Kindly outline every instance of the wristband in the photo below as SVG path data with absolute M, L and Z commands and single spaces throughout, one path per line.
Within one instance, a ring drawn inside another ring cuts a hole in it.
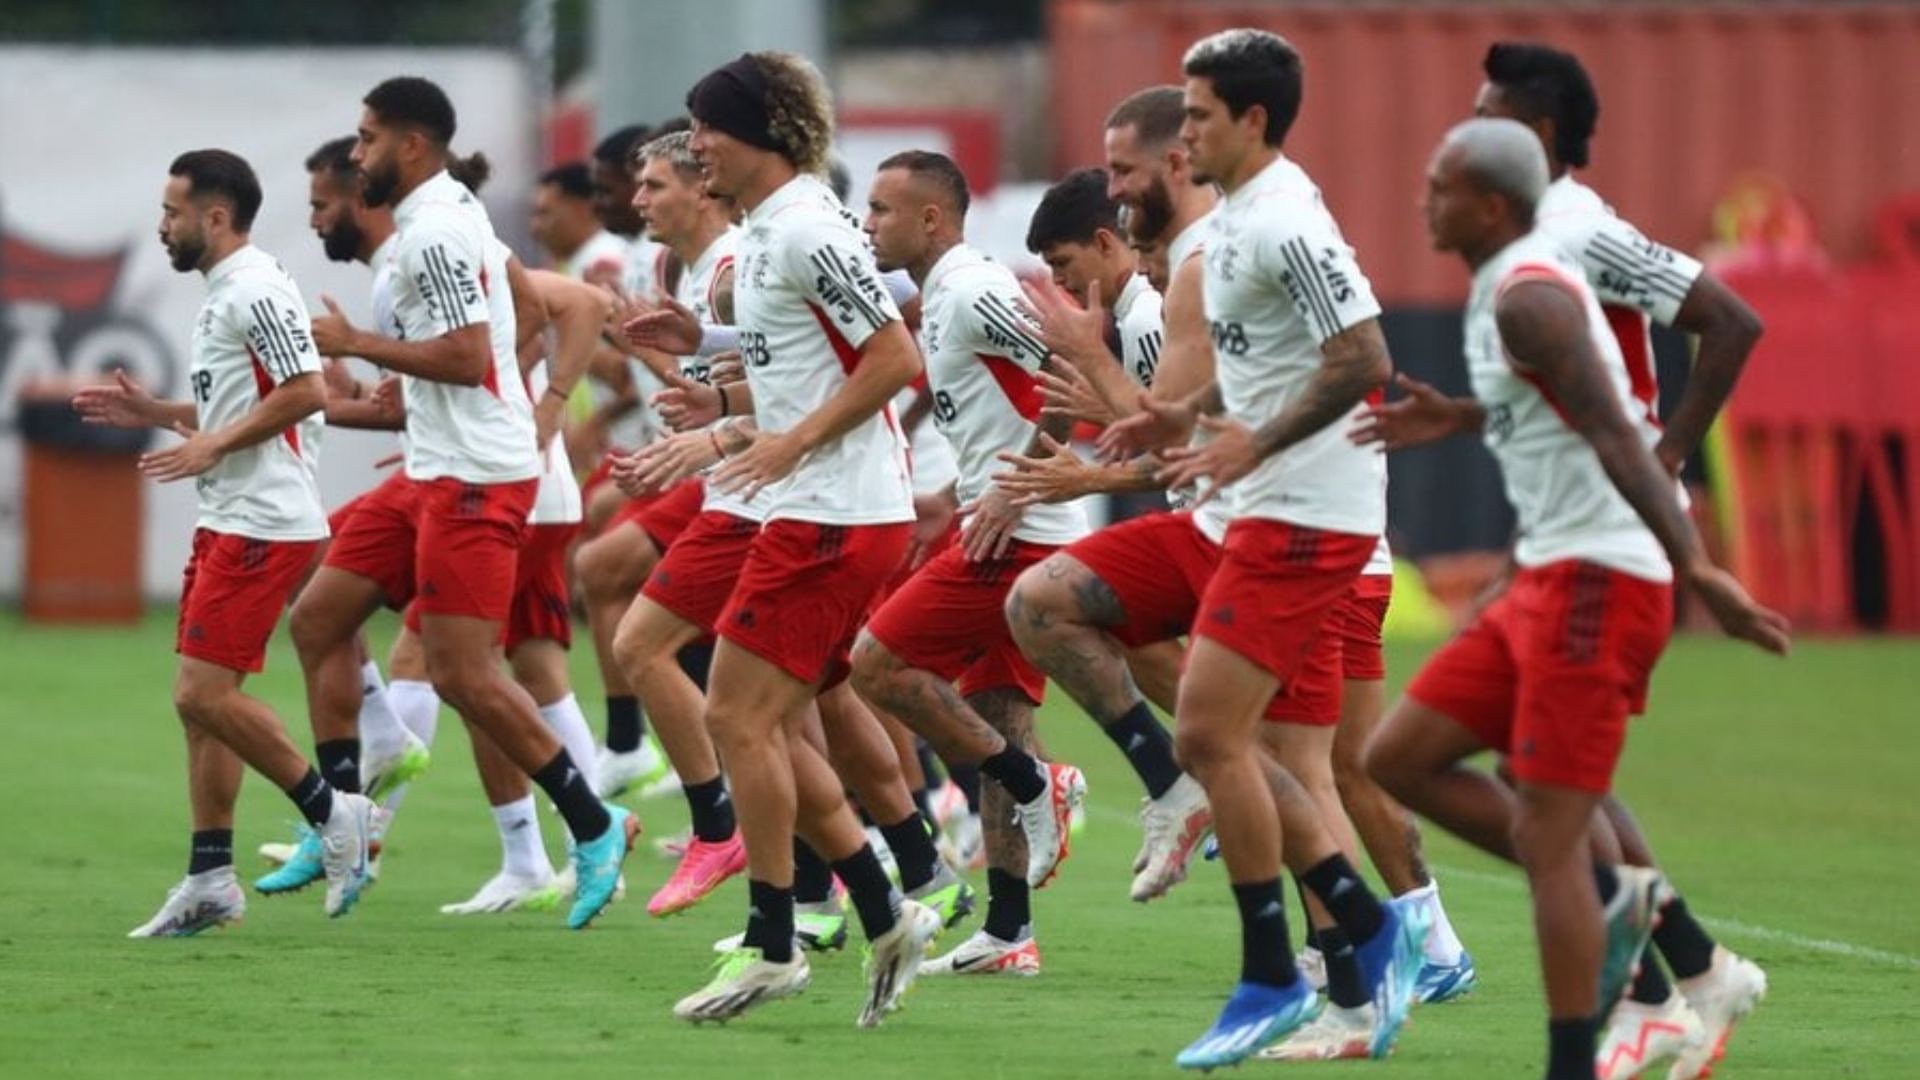
M 701 340 L 695 354 L 702 357 L 709 357 L 729 351 L 738 351 L 740 344 L 740 335 L 737 327 L 711 324 L 703 324 Z

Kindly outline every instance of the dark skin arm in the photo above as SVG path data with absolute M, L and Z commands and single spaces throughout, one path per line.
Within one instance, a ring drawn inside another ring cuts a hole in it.
M 1685 460 L 1693 454 L 1733 390 L 1746 361 L 1764 329 L 1759 316 L 1740 297 L 1711 273 L 1703 271 L 1691 287 L 1672 325 L 1699 338 L 1690 379 L 1653 452 L 1670 473 L 1677 474 Z

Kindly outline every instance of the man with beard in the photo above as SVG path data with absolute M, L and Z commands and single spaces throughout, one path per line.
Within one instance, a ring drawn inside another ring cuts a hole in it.
M 161 483 L 194 477 L 201 507 L 182 591 L 176 649 L 181 658 L 172 697 L 186 735 L 193 832 L 188 873 L 156 915 L 129 937 L 187 936 L 242 918 L 246 904 L 232 867 L 232 829 L 244 762 L 280 786 L 322 838 L 328 888 L 324 908 L 331 917 L 350 911 L 365 883 L 376 810 L 364 796 L 336 791 L 294 746 L 269 706 L 241 690 L 247 674 L 262 670 L 268 638 L 328 530 L 315 476 L 325 392 L 300 290 L 275 260 L 249 243 L 249 231 L 263 197 L 256 176 L 246 161 L 224 150 L 200 150 L 178 156 L 169 168 L 160 233 L 175 270 L 205 274 L 209 294 L 195 322 L 189 374 L 192 402 L 157 401 L 122 373 L 113 385 L 84 388 L 73 401 L 87 422 L 170 429 L 186 441 L 142 457 L 141 472 Z

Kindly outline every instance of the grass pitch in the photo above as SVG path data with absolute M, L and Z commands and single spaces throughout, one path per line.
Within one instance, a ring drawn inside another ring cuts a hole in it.
M 1091 820 L 1058 884 L 1035 897 L 1045 972 L 1039 979 L 925 981 L 880 1031 L 856 1030 L 861 991 L 858 951 L 815 960 L 813 989 L 722 1028 L 691 1028 L 672 1019 L 670 1004 L 705 980 L 712 941 L 739 929 L 744 886 L 732 882 L 700 908 L 666 922 L 647 918 L 642 902 L 671 869 L 645 839 L 626 869 L 631 893 L 587 933 L 567 933 L 558 913 L 459 918 L 438 915 L 437 905 L 466 897 L 498 864 L 498 850 L 456 717 L 444 712 L 432 771 L 414 787 L 390 838 L 384 879 L 344 921 L 323 918 L 318 890 L 276 899 L 252 895 L 244 926 L 189 941 L 126 941 L 185 869 L 187 821 L 181 744 L 169 706 L 171 612 L 128 630 L 47 629 L 0 616 L 0 706 L 7 750 L 0 819 L 0 1077 L 207 1077 L 211 1076 L 568 1077 L 945 1078 L 1174 1076 L 1171 1055 L 1209 1023 L 1236 971 L 1237 927 L 1221 870 L 1204 864 L 1166 900 L 1146 907 L 1125 900 L 1139 789 L 1116 751 L 1060 696 L 1040 724 L 1053 756 L 1083 765 L 1092 779 Z M 1721 939 L 1767 968 L 1773 992 L 1736 1038 L 1719 1078 L 1920 1077 L 1920 923 L 1909 906 L 1920 892 L 1920 800 L 1909 777 L 1920 754 L 1920 644 L 1897 640 L 1806 641 L 1784 664 L 1723 640 L 1680 638 L 1659 670 L 1652 714 L 1635 724 L 1621 786 L 1691 904 Z M 1480 965 L 1481 990 L 1461 1003 L 1421 1009 L 1389 1062 L 1245 1066 L 1315 1078 L 1358 1071 L 1433 1080 L 1540 1075 L 1544 1019 L 1525 891 L 1518 874 L 1429 831 L 1426 847 L 1452 918 Z M 235 840 L 243 879 L 264 870 L 253 848 L 286 835 L 293 808 L 268 783 L 249 777 Z M 308 746 L 297 667 L 283 636 L 253 690 L 274 705 Z M 683 827 L 685 806 L 671 800 L 640 804 L 649 839 Z M 1397 646 L 1389 657 L 1396 687 L 1427 650 Z M 591 660 L 576 654 L 578 684 L 598 724 Z M 546 817 L 549 848 L 559 857 L 558 823 Z

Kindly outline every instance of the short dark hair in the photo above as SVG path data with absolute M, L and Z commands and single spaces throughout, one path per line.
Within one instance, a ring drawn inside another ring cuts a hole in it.
M 1104 129 L 1114 130 L 1130 127 L 1134 128 L 1141 143 L 1152 148 L 1164 147 L 1177 141 L 1184 121 L 1184 95 L 1180 86 L 1153 86 L 1136 92 L 1120 102 L 1107 117 Z
M 563 195 L 582 200 L 590 200 L 593 196 L 593 186 L 590 168 L 585 162 L 577 161 L 562 164 L 549 169 L 539 176 L 539 185 L 552 185 L 558 188 Z
M 1254 105 L 1263 107 L 1267 117 L 1263 140 L 1270 146 L 1281 147 L 1298 115 L 1303 95 L 1303 62 L 1297 50 L 1283 38 L 1269 32 L 1243 28 L 1219 32 L 1195 43 L 1184 56 L 1183 72 L 1187 77 L 1209 79 L 1214 94 L 1227 106 L 1230 116 L 1240 118 Z
M 879 170 L 902 169 L 919 179 L 933 184 L 960 218 L 964 218 L 970 206 L 970 198 L 966 178 L 953 159 L 944 154 L 922 150 L 907 150 L 892 155 L 880 163 Z
M 1488 80 L 1497 86 L 1525 123 L 1548 117 L 1554 124 L 1554 156 L 1569 167 L 1584 167 L 1589 161 L 1589 144 L 1597 125 L 1600 106 L 1595 88 L 1586 70 L 1572 53 L 1533 43 L 1497 42 L 1490 47 L 1482 64 Z
M 492 175 L 492 165 L 482 152 L 476 151 L 463 157 L 458 155 L 449 155 L 446 162 L 446 169 L 450 177 L 468 188 L 472 192 L 477 195 Z
M 357 137 L 350 135 L 327 141 L 309 155 L 305 161 L 305 168 L 309 173 L 326 172 L 336 178 L 357 176 L 357 169 L 351 159 L 351 153 L 357 143 Z
M 624 170 L 631 162 L 633 152 L 642 144 L 654 137 L 654 132 L 645 124 L 635 124 L 621 127 L 603 138 L 593 150 L 593 159 L 618 170 Z
M 234 232 L 248 234 L 262 201 L 262 189 L 254 171 L 246 160 L 228 151 L 216 149 L 203 149 L 184 153 L 175 158 L 169 168 L 169 176 L 187 178 L 190 196 L 197 200 L 218 199 L 230 204 Z
M 456 132 L 456 114 L 450 99 L 438 85 L 427 79 L 413 76 L 400 76 L 384 81 L 367 94 L 363 102 L 383 123 L 413 127 L 424 132 L 440 149 L 449 146 Z
M 1032 217 L 1026 239 L 1026 246 L 1031 253 L 1043 254 L 1046 249 L 1060 243 L 1091 244 L 1099 230 L 1105 230 L 1123 239 L 1119 222 L 1119 204 L 1107 196 L 1107 176 L 1103 170 L 1090 168 L 1073 172 L 1047 189 Z

